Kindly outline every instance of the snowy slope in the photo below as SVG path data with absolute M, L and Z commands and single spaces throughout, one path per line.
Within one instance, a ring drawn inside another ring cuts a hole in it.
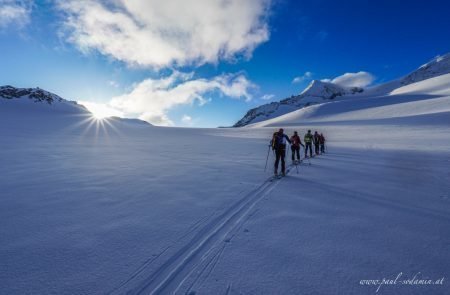
M 450 124 L 446 121 L 448 110 L 448 74 L 406 86 L 378 99 L 369 97 L 352 99 L 313 106 L 291 113 L 291 117 L 264 123 L 272 127 L 223 129 L 160 128 L 121 119 L 96 120 L 83 108 L 73 103 L 37 101 L 25 97 L 0 100 L 0 278 L 2 294 L 308 294 L 375 294 L 378 286 L 361 284 L 360 280 L 393 279 L 402 271 L 402 279 L 410 279 L 419 272 L 419 278 L 447 279 L 450 273 L 450 234 L 450 188 L 448 183 L 450 156 Z M 274 159 L 267 146 L 275 126 L 283 125 L 290 136 L 295 129 L 302 133 L 308 128 L 316 128 L 326 135 L 328 152 L 289 170 L 287 177 L 275 182 L 269 181 Z M 381 286 L 378 294 L 445 294 L 449 287 L 445 280 L 443 286 Z M 268 154 L 268 170 L 263 171 Z M 366 119 L 368 110 L 374 117 Z
M 233 127 L 240 127 L 272 119 L 283 115 L 315 104 L 326 103 L 330 101 L 353 99 L 360 98 L 385 96 L 396 89 L 432 78 L 450 73 L 450 53 L 445 55 L 437 57 L 420 67 L 415 71 L 399 79 L 365 89 L 357 88 L 344 88 L 331 83 L 318 81 L 314 80 L 299 96 L 294 96 L 288 99 L 285 99 L 279 102 L 274 102 L 252 109 L 239 121 Z
M 241 181 L 236 181 L 236 177 L 243 176 L 250 171 L 240 169 L 244 164 L 251 170 L 259 169 L 260 163 L 242 153 L 249 140 L 235 139 L 231 145 L 227 138 L 210 136 L 208 130 L 197 130 L 157 128 L 139 124 L 127 124 L 117 119 L 97 120 L 89 116 L 68 113 L 64 115 L 46 104 L 36 104 L 32 100 L 0 100 L 0 189 L 0 235 L 1 287 L 4 294 L 21 294 L 31 292 L 37 294 L 93 294 L 114 292 L 120 294 L 130 291 L 148 281 L 147 277 L 177 255 L 184 258 L 187 253 L 177 254 L 201 230 L 206 233 L 205 224 L 214 229 L 229 205 L 240 200 L 244 194 L 267 177 L 263 174 L 251 173 Z M 225 150 L 229 158 L 221 160 L 216 154 Z
M 252 127 L 284 126 L 293 125 L 322 123 L 335 124 L 343 124 L 353 121 L 359 121 L 359 124 L 372 123 L 370 124 L 381 123 L 408 122 L 408 124 L 437 124 L 446 125 L 450 124 L 450 74 L 447 74 L 398 88 L 386 95 L 362 97 L 317 105 L 301 109 L 276 118 L 250 125 Z
M 2 237 L 0 252 L 2 290 L 6 294 L 99 294 L 148 294 L 154 292 L 164 294 L 351 294 L 375 294 L 375 286 L 360 286 L 359 280 L 396 276 L 401 270 L 409 279 L 418 271 L 431 278 L 448 277 L 450 256 L 447 250 L 450 204 L 448 181 L 449 142 L 435 141 L 435 148 L 416 143 L 416 136 L 425 141 L 432 141 L 436 133 L 450 130 L 434 128 L 432 133 L 417 129 L 409 133 L 392 126 L 376 135 L 383 140 L 368 139 L 361 143 L 358 137 L 371 130 L 356 125 L 345 138 L 346 148 L 338 140 L 329 142 L 330 153 L 299 167 L 299 175 L 294 168 L 287 178 L 275 183 L 266 181 L 271 172 L 263 173 L 268 140 L 273 129 L 187 129 L 88 124 L 74 124 L 59 117 L 48 118 L 47 128 L 16 124 L 23 118 L 6 119 L 0 107 L 0 166 L 1 180 L 0 232 Z M 444 289 L 438 286 L 423 288 L 413 287 L 383 287 L 383 294 L 423 294 L 424 288 L 428 293 L 442 294 Z M 348 125 L 340 130 L 323 128 L 328 134 L 349 132 Z M 56 131 L 52 126 L 65 127 Z M 270 155 L 269 168 L 274 158 Z

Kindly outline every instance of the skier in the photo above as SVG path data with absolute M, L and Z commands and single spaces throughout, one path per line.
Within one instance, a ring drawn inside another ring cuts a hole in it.
M 320 136 L 317 131 L 315 131 L 313 139 L 315 150 L 315 155 L 320 155 L 320 149 L 319 151 L 320 141 Z
M 274 133 L 273 136 L 271 143 L 272 143 L 272 148 L 275 152 L 276 156 L 276 159 L 274 165 L 274 172 L 275 176 L 278 176 L 278 166 L 281 159 L 281 172 L 282 176 L 285 176 L 285 163 L 286 145 L 286 141 L 290 143 L 291 143 L 291 141 L 288 137 L 288 136 L 284 134 L 284 130 L 280 127 L 279 131 Z
M 308 130 L 307 135 L 306 133 L 304 137 L 305 147 L 305 158 L 307 158 L 307 153 L 309 148 L 310 153 L 310 157 L 312 157 L 312 149 L 313 135 L 311 134 L 311 130 Z
M 320 140 L 319 138 L 320 143 L 320 147 L 321 153 L 325 153 L 325 138 L 322 132 L 320 135 Z
M 305 147 L 302 143 L 297 131 L 295 131 L 293 136 L 290 139 L 292 143 L 291 147 L 292 155 L 292 162 L 295 163 L 295 154 L 297 157 L 297 161 L 300 161 L 300 145 L 304 147 L 303 148 Z

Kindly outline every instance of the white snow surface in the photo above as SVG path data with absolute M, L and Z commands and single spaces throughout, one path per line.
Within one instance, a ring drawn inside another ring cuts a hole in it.
M 24 99 L 0 99 L 0 283 L 3 294 L 447 294 L 450 271 L 450 171 L 449 74 L 400 88 L 387 95 L 339 101 L 309 107 L 249 128 L 221 129 L 160 128 L 134 121 L 114 119 L 95 121 L 84 108 L 72 104 L 50 104 Z M 303 136 L 307 129 L 322 131 L 327 139 L 327 153 L 291 168 L 286 178 L 269 182 L 274 158 L 267 145 L 271 135 L 277 127 L 283 127 L 290 136 L 295 129 Z M 394 279 L 401 272 L 405 280 L 418 274 L 419 278 L 444 279 L 444 286 L 393 285 L 373 286 L 361 285 L 360 280 Z M 269 163 L 266 173 L 263 168 L 269 151 Z

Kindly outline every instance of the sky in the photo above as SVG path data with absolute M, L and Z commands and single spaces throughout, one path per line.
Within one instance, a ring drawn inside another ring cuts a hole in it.
M 370 87 L 405 75 L 437 56 L 450 52 L 450 1 L 350 0 L 343 1 L 321 0 L 136 0 L 132 1 L 120 0 L 0 0 L 0 85 L 11 85 L 17 87 L 39 87 L 52 92 L 66 99 L 78 101 L 100 115 L 113 115 L 143 119 L 155 125 L 193 127 L 231 126 L 251 108 L 298 94 L 314 79 L 327 80 L 346 86 Z

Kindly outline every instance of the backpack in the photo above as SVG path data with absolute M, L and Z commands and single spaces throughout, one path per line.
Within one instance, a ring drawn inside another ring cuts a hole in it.
M 274 150 L 278 148 L 280 146 L 285 144 L 285 136 L 284 134 L 280 136 L 281 135 L 277 132 L 276 131 L 273 135 L 272 142 L 271 140 L 272 145 L 272 149 Z
M 309 133 L 305 135 L 304 138 L 305 143 L 310 143 L 312 142 L 312 138 L 313 138 L 312 134 Z
M 319 144 L 320 139 L 320 135 L 316 133 L 315 135 L 314 133 L 314 142 L 317 144 Z
M 276 146 L 276 138 L 277 132 L 275 132 L 272 137 L 272 139 L 270 143 L 271 143 L 272 149 L 273 150 L 275 150 Z
M 291 137 L 292 145 L 296 146 L 296 147 L 300 145 L 301 141 L 299 136 L 298 135 L 294 135 Z

